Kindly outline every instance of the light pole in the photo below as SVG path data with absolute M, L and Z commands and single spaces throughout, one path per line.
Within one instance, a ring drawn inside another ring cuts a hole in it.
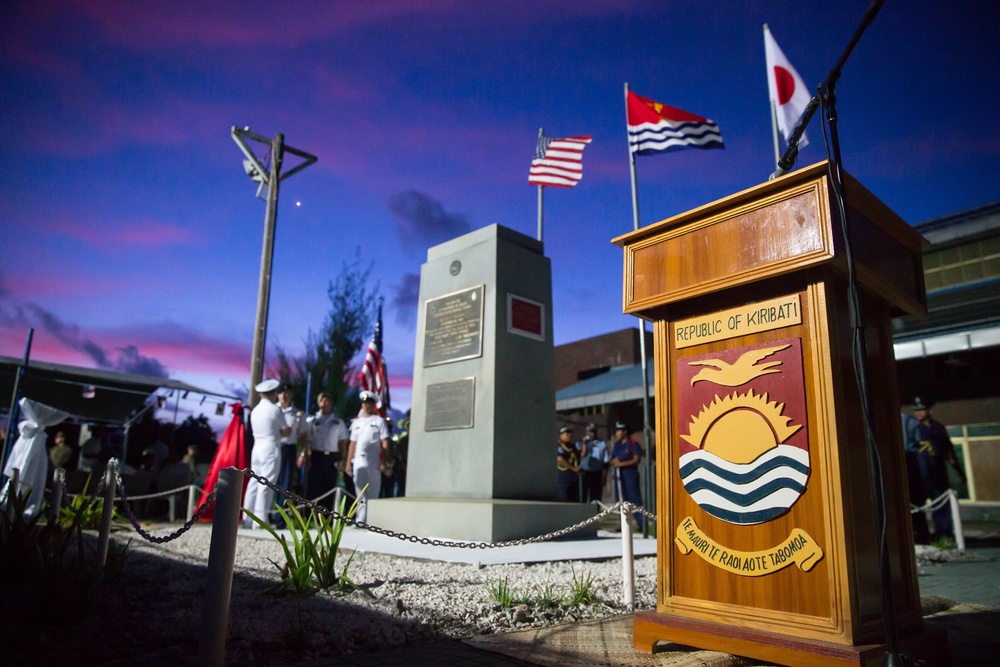
M 273 139 L 254 133 L 247 126 L 241 129 L 234 126 L 231 130 L 231 135 L 246 157 L 243 164 L 248 176 L 258 184 L 257 197 L 267 185 L 266 209 L 257 308 L 254 336 L 249 393 L 249 404 L 252 408 L 259 400 L 255 387 L 262 379 L 266 340 L 274 240 L 277 212 L 279 182 L 317 161 L 317 157 L 284 144 L 284 135 L 278 132 Z M 268 146 L 271 159 L 269 170 L 246 143 L 247 138 Z M 283 174 L 281 169 L 285 151 L 304 159 L 297 165 Z

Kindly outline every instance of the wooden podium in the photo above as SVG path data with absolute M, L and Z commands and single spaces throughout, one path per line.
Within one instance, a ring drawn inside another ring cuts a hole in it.
M 853 364 L 845 250 L 828 178 L 826 161 L 614 239 L 624 250 L 624 311 L 653 321 L 656 383 L 658 557 L 657 610 L 634 615 L 635 648 L 650 651 L 661 640 L 791 665 L 878 665 L 885 650 L 873 497 L 859 393 Z M 946 637 L 927 635 L 922 627 L 890 323 L 892 316 L 927 312 L 920 249 L 927 242 L 858 182 L 845 174 L 845 196 L 856 271 L 864 308 L 874 428 L 884 474 L 891 587 L 901 651 L 935 664 L 948 664 Z

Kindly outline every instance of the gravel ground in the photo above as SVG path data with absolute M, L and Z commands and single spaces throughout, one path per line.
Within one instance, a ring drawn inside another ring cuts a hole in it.
M 231 601 L 226 660 L 229 665 L 319 665 L 332 656 L 373 652 L 448 638 L 465 638 L 622 614 L 621 561 L 564 561 L 536 564 L 485 565 L 455 564 L 357 552 L 347 573 L 360 588 L 349 592 L 325 591 L 298 597 L 275 592 L 281 574 L 272 562 L 284 563 L 281 548 L 273 538 L 239 537 Z M 119 548 L 130 543 L 120 577 L 100 591 L 89 615 L 56 620 L 41 628 L 37 622 L 14 623 L 1 628 L 3 664 L 18 665 L 196 665 L 211 527 L 200 525 L 166 545 L 151 544 L 129 529 L 112 534 Z M 655 607 L 656 561 L 652 556 L 635 560 L 637 609 Z M 569 595 L 574 574 L 592 578 L 595 603 L 543 605 L 539 599 L 547 589 L 557 596 Z M 534 599 L 503 610 L 491 599 L 490 585 L 506 578 L 514 593 Z M 918 561 L 933 562 L 972 558 L 951 550 L 917 547 Z M 153 533 L 167 535 L 173 526 Z M 352 554 L 344 550 L 341 565 Z
M 275 540 L 243 536 L 239 538 L 230 609 L 227 665 L 305 665 L 319 663 L 324 657 L 378 651 L 447 638 L 461 638 L 605 617 L 623 613 L 621 560 L 478 566 L 411 559 L 358 551 L 349 565 L 348 576 L 361 588 L 349 592 L 323 591 L 300 597 L 274 592 L 281 575 L 271 560 L 284 564 L 282 550 Z M 113 535 L 120 545 L 132 540 L 121 576 L 111 588 L 102 591 L 89 619 L 53 627 L 36 635 L 23 637 L 12 664 L 58 664 L 131 665 L 141 661 L 145 666 L 195 664 L 211 529 L 201 524 L 165 546 L 148 543 L 129 529 Z M 655 606 L 655 557 L 636 559 L 636 608 Z M 592 577 L 595 603 L 543 605 L 539 600 L 547 590 L 562 598 L 569 595 L 574 574 L 578 577 Z M 534 599 L 502 610 L 491 598 L 489 585 L 505 578 L 514 592 Z

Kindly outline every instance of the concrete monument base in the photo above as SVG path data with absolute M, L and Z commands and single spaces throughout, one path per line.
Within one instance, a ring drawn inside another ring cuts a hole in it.
M 568 527 L 594 516 L 597 512 L 596 506 L 588 504 L 519 500 L 489 499 L 419 498 L 404 497 L 369 500 L 368 524 L 413 535 L 418 532 L 420 537 L 445 538 L 455 540 L 493 542 L 522 539 L 541 535 Z M 596 522 L 568 535 L 579 537 L 594 537 L 598 531 Z

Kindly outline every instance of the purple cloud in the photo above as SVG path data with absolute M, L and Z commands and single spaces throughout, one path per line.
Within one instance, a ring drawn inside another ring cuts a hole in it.
M 87 330 L 77 324 L 66 321 L 53 312 L 35 303 L 13 296 L 4 280 L 0 280 L 0 347 L 19 356 L 28 329 L 36 329 L 32 352 L 33 356 L 61 363 L 88 365 L 98 368 L 159 377 L 169 377 L 168 368 L 202 373 L 211 372 L 241 376 L 249 372 L 250 346 L 244 342 L 212 338 L 196 330 L 171 322 L 161 322 L 139 327 L 126 327 Z
M 471 225 L 468 218 L 463 214 L 446 211 L 440 202 L 425 193 L 409 190 L 392 196 L 389 201 L 389 208 L 396 218 L 396 229 L 397 235 L 404 249 L 410 255 L 421 256 L 426 248 L 433 246 L 471 231 Z
M 403 325 L 411 325 L 415 322 L 416 310 L 419 298 L 420 275 L 415 273 L 407 273 L 402 276 L 400 284 L 393 286 L 393 302 L 396 312 L 396 323 Z
M 0 327 L 7 329 L 20 329 L 37 328 L 47 333 L 67 349 L 84 354 L 97 368 L 144 374 L 159 377 L 169 377 L 166 369 L 158 360 L 140 354 L 137 347 L 133 345 L 117 348 L 117 354 L 113 360 L 109 354 L 106 347 L 94 341 L 92 337 L 84 333 L 78 325 L 65 322 L 55 314 L 33 303 L 12 304 L 0 304 Z
M 122 348 L 118 348 L 118 357 L 115 363 L 115 370 L 122 372 L 164 378 L 169 377 L 165 367 L 156 359 L 149 357 L 140 354 L 138 348 L 134 345 L 130 345 Z

